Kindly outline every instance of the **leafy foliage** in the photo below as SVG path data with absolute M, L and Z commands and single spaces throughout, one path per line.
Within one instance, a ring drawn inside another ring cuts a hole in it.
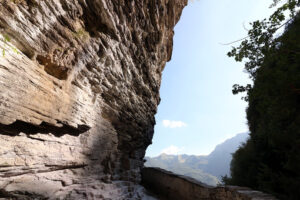
M 245 61 L 245 69 L 249 74 L 251 79 L 255 81 L 257 69 L 260 68 L 264 60 L 264 57 L 272 51 L 276 50 L 280 43 L 280 39 L 276 35 L 277 31 L 286 24 L 287 24 L 295 17 L 296 9 L 300 4 L 300 0 L 287 0 L 284 4 L 277 9 L 268 19 L 259 20 L 249 23 L 253 28 L 248 31 L 248 35 L 241 43 L 239 47 L 233 47 L 231 51 L 227 55 L 234 58 L 237 62 Z M 233 85 L 233 95 L 242 92 L 247 92 L 251 89 L 251 85 L 242 86 L 237 84 Z M 283 0 L 275 0 L 271 7 L 275 6 Z M 291 18 L 284 23 L 287 14 Z M 247 95 L 244 100 L 248 101 Z
M 270 23 L 266 21 L 254 23 L 253 29 L 249 31 L 249 39 L 240 46 L 231 52 L 238 62 L 245 58 L 249 59 L 245 66 L 254 81 L 253 87 L 244 88 L 237 85 L 234 87 L 237 92 L 247 91 L 249 106 L 247 110 L 247 116 L 250 132 L 250 139 L 237 151 L 233 155 L 233 159 L 231 165 L 231 177 L 224 177 L 223 180 L 226 184 L 231 184 L 245 186 L 272 193 L 281 199 L 289 199 L 293 200 L 300 199 L 300 101 L 300 14 L 295 13 L 296 6 L 299 6 L 299 1 L 288 1 L 268 19 Z M 284 18 L 282 11 L 289 10 L 291 19 L 285 24 L 286 28 L 282 36 L 278 37 L 273 37 Z

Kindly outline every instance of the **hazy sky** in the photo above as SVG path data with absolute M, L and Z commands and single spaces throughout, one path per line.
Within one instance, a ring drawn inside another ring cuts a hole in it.
M 243 67 L 242 63 L 236 63 L 233 59 L 226 56 L 231 47 L 222 45 L 220 43 L 227 43 L 244 37 L 248 34 L 244 27 L 249 29 L 249 22 L 266 17 L 271 13 L 269 6 L 273 0 L 194 0 L 185 8 L 181 18 L 175 29 L 174 45 L 172 59 L 167 65 L 163 73 L 162 83 L 160 91 L 162 100 L 158 108 L 153 144 L 147 149 L 147 156 L 156 156 L 163 152 L 171 154 L 190 154 L 203 155 L 208 154 L 213 150 L 216 145 L 233 136 L 239 133 L 248 131 L 245 115 L 246 103 L 240 99 L 240 96 L 232 95 L 232 85 L 236 83 L 245 83 L 249 82 L 247 74 L 243 72 Z

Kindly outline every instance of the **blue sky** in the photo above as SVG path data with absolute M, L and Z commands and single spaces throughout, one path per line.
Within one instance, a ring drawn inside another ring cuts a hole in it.
M 236 83 L 249 83 L 248 75 L 243 72 L 243 63 L 236 63 L 233 59 L 226 56 L 231 47 L 222 45 L 220 43 L 227 43 L 244 37 L 248 34 L 245 28 L 250 27 L 249 22 L 266 17 L 271 13 L 269 6 L 273 0 L 195 0 L 189 2 L 188 6 L 184 9 L 181 19 L 175 28 L 174 45 L 172 59 L 166 66 L 163 72 L 162 83 L 160 91 L 162 101 L 158 108 L 153 144 L 148 147 L 146 156 L 156 156 L 163 152 L 171 154 L 187 154 L 202 155 L 209 154 L 214 148 L 218 144 L 229 138 L 234 136 L 239 133 L 248 131 L 245 115 L 245 111 L 247 104 L 241 100 L 241 96 L 232 95 L 232 85 Z

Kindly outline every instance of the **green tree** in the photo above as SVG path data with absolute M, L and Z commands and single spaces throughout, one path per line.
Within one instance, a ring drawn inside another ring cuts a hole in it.
M 254 81 L 256 76 L 256 72 L 258 68 L 260 68 L 264 60 L 264 57 L 276 48 L 280 43 L 280 38 L 276 36 L 276 32 L 289 23 L 295 18 L 296 14 L 296 8 L 300 6 L 300 0 L 286 0 L 268 19 L 258 20 L 249 24 L 253 27 L 248 31 L 248 36 L 241 40 L 241 44 L 237 47 L 233 47 L 231 51 L 227 55 L 234 58 L 238 62 L 245 61 L 245 69 L 249 74 L 250 78 Z M 232 89 L 233 94 L 237 94 L 241 92 L 248 92 L 252 87 L 250 84 L 243 86 L 235 84 Z M 283 1 L 281 0 L 275 0 L 271 7 L 274 7 Z M 244 99 L 248 101 L 248 94 Z M 286 15 L 290 17 L 287 21 Z
M 300 14 L 296 14 L 296 8 L 299 7 L 299 1 L 293 0 L 286 2 L 267 20 L 258 21 L 254 22 L 247 38 L 243 41 L 239 47 L 235 47 L 227 54 L 239 61 L 246 60 L 245 68 L 249 73 L 253 81 L 253 86 L 243 86 L 235 85 L 232 93 L 247 92 L 245 99 L 250 103 L 247 109 L 247 116 L 250 133 L 250 139 L 239 149 L 233 155 L 233 159 L 231 165 L 231 177 L 225 177 L 223 181 L 227 184 L 246 186 L 271 193 L 282 199 L 289 199 L 293 200 L 300 199 L 300 103 Z M 280 37 L 275 37 L 277 30 L 284 26 L 285 32 Z M 290 19 L 287 20 L 284 13 L 288 13 Z M 274 1 L 274 5 L 279 3 L 279 1 Z

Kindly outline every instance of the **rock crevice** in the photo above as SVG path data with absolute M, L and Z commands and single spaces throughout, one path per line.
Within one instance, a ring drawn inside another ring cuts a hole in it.
M 86 125 L 78 125 L 78 127 L 74 127 L 58 122 L 57 124 L 61 125 L 59 126 L 55 126 L 51 124 L 44 122 L 38 125 L 34 125 L 30 123 L 18 120 L 8 125 L 0 124 L 0 133 L 4 135 L 16 136 L 17 135 L 21 133 L 24 133 L 30 135 L 40 133 L 47 133 L 45 134 L 51 133 L 56 136 L 59 137 L 65 134 L 68 134 L 77 136 L 81 133 L 88 131 L 90 127 Z

